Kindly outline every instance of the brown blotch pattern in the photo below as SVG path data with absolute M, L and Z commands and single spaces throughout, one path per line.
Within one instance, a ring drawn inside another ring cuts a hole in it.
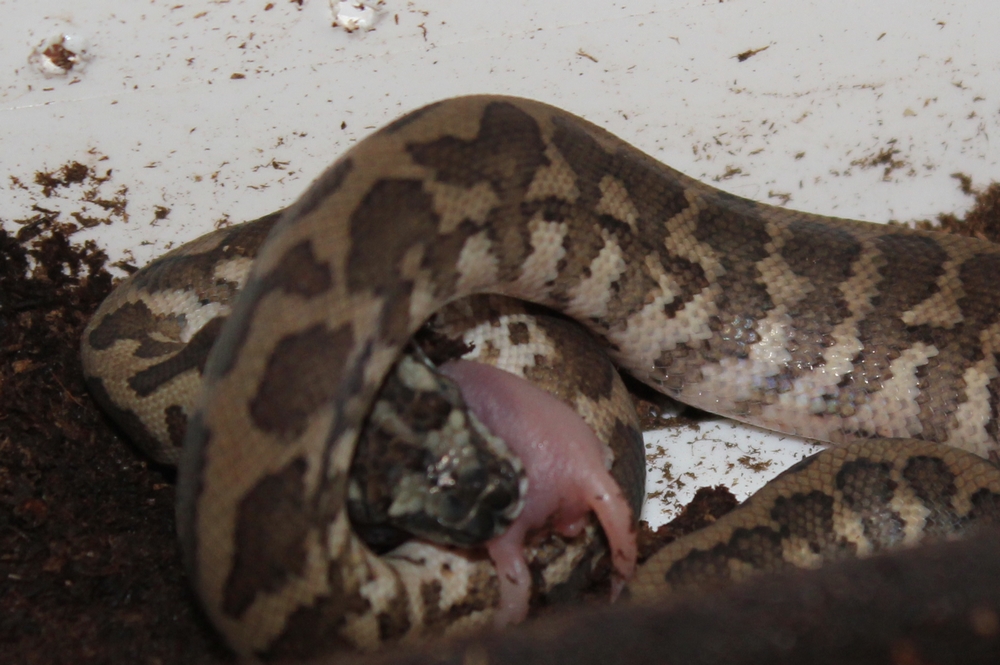
M 978 254 L 962 265 L 959 274 L 965 296 L 957 301 L 962 314 L 966 320 L 964 324 L 970 331 L 961 342 L 974 344 L 973 349 L 966 349 L 966 357 L 977 361 L 982 355 L 975 352 L 980 348 L 979 341 L 974 333 L 994 324 L 1000 319 L 1000 301 L 995 294 L 997 277 L 1000 273 L 1000 256 L 993 254 Z M 1000 377 L 990 380 L 987 386 L 989 396 L 990 418 L 986 428 L 993 441 L 1000 441 Z M 994 353 L 994 363 L 998 360 Z M 1000 340 L 993 340 L 996 345 Z
M 737 197 L 720 192 L 714 195 L 715 201 L 699 212 L 693 236 L 714 250 L 726 272 L 718 278 L 719 297 L 715 302 L 719 313 L 708 322 L 713 333 L 703 357 L 710 362 L 717 362 L 727 357 L 748 358 L 751 347 L 760 341 L 757 325 L 774 306 L 756 264 L 770 254 L 768 247 L 770 236 L 755 204 Z
M 988 381 L 987 388 L 989 396 L 988 401 L 989 411 L 989 419 L 986 426 L 986 430 L 989 436 L 992 441 L 1000 441 L 1000 376 Z
M 642 433 L 639 429 L 617 418 L 607 442 L 614 454 L 614 460 L 610 473 L 621 488 L 632 510 L 633 516 L 637 520 L 646 497 L 645 483 L 646 471 L 645 448 Z
M 177 351 L 183 346 L 179 339 L 183 323 L 183 315 L 172 317 L 157 317 L 143 301 L 124 304 L 103 318 L 98 325 L 93 328 L 87 338 L 88 345 L 98 350 L 106 350 L 121 340 L 133 340 L 141 343 L 133 353 L 136 358 L 154 358 Z M 176 341 L 167 341 L 150 337 L 154 331 Z
M 204 325 L 185 346 L 178 345 L 179 350 L 174 355 L 135 374 L 127 380 L 131 389 L 141 397 L 149 396 L 167 382 L 188 371 L 195 370 L 199 375 L 203 373 L 209 353 L 212 349 L 226 319 L 225 317 L 216 317 Z
M 639 310 L 648 294 L 658 289 L 657 283 L 650 278 L 642 261 L 644 257 L 654 257 L 679 285 L 680 293 L 675 301 L 667 306 L 671 315 L 709 284 L 700 266 L 668 252 L 664 245 L 664 228 L 669 220 L 689 208 L 685 185 L 662 165 L 630 148 L 624 147 L 615 152 L 608 152 L 587 132 L 575 123 L 556 117 L 553 121 L 555 130 L 552 141 L 577 176 L 576 184 L 581 196 L 572 206 L 562 201 L 546 202 L 548 214 L 559 220 L 573 220 L 575 232 L 562 264 L 568 274 L 586 274 L 590 264 L 605 245 L 596 229 L 602 229 L 609 233 L 627 259 L 625 271 L 611 286 L 612 295 L 603 322 L 614 323 Z M 624 221 L 595 211 L 603 196 L 599 185 L 605 176 L 612 176 L 623 185 L 638 213 L 635 232 Z
M 952 334 L 939 329 L 907 327 L 903 322 L 902 315 L 938 291 L 937 280 L 943 271 L 947 255 L 933 239 L 927 237 L 888 233 L 874 240 L 881 256 L 878 290 L 871 299 L 872 311 L 857 324 L 858 338 L 864 347 L 853 360 L 853 370 L 841 380 L 836 398 L 842 407 L 830 411 L 837 414 L 844 412 L 853 413 L 857 406 L 867 403 L 869 393 L 878 391 L 893 375 L 890 364 L 917 341 L 935 343 L 934 336 L 943 351 L 949 342 L 939 336 Z M 949 354 L 945 351 L 944 356 L 930 359 L 929 364 L 920 368 L 924 377 L 932 373 L 941 386 L 951 387 L 951 395 L 956 393 L 955 383 L 960 377 L 947 362 Z M 931 430 L 920 438 L 944 440 L 944 431 L 936 438 Z
M 436 580 L 422 584 L 420 590 L 425 610 L 424 620 L 425 628 L 429 637 L 442 635 L 446 629 L 457 620 L 494 607 L 499 598 L 499 590 L 495 579 L 483 576 L 470 581 L 469 586 L 477 591 L 461 602 L 453 604 L 445 610 L 441 610 L 442 590 L 442 584 Z
M 859 459 L 845 462 L 836 475 L 835 484 L 842 494 L 844 504 L 859 516 L 866 536 L 877 552 L 903 543 L 905 524 L 901 516 L 892 508 L 891 502 L 899 484 L 891 478 L 891 469 L 888 463 Z
M 384 643 L 392 643 L 405 635 L 412 627 L 408 612 L 408 600 L 404 594 L 399 594 L 390 600 L 389 606 L 378 613 L 379 638 Z
M 906 461 L 902 474 L 917 496 L 928 510 L 929 514 L 925 519 L 924 530 L 929 538 L 942 538 L 959 530 L 963 520 L 952 508 L 953 497 L 958 493 L 955 475 L 943 459 L 938 457 L 916 456 Z
M 340 631 L 348 614 L 359 616 L 371 610 L 370 603 L 360 595 L 343 593 L 345 584 L 339 569 L 336 565 L 331 565 L 328 574 L 330 588 L 334 591 L 333 595 L 323 596 L 310 605 L 299 607 L 287 619 L 281 635 L 273 641 L 265 654 L 258 654 L 270 662 L 299 662 L 318 652 L 333 653 L 353 650 L 357 646 L 340 635 Z
M 792 357 L 782 375 L 776 378 L 776 393 L 790 390 L 790 383 L 803 374 L 824 366 L 823 352 L 835 343 L 832 337 L 833 329 L 852 314 L 840 290 L 842 283 L 852 276 L 854 264 L 861 254 L 862 248 L 857 238 L 847 230 L 831 226 L 815 220 L 796 220 L 789 224 L 787 231 L 789 236 L 779 253 L 795 274 L 808 280 L 813 291 L 790 307 L 788 314 L 792 320 L 786 347 Z
M 282 470 L 263 477 L 240 502 L 236 518 L 235 548 L 233 565 L 225 584 L 223 610 L 227 615 L 238 619 L 254 601 L 259 593 L 279 591 L 290 578 L 302 574 L 306 561 L 306 536 L 315 525 L 313 512 L 305 496 L 304 476 L 307 466 L 303 459 L 295 459 Z
M 499 280 L 511 281 L 520 274 L 524 258 L 531 253 L 530 238 L 525 220 L 532 212 L 523 202 L 528 189 L 539 167 L 548 164 L 540 131 L 535 119 L 509 103 L 493 103 L 484 107 L 477 136 L 470 142 L 450 135 L 427 143 L 408 145 L 407 149 L 416 163 L 432 168 L 438 181 L 469 188 L 487 181 L 499 199 L 498 205 L 489 213 L 484 227 L 492 240 L 495 254 L 499 261 Z
M 557 398 L 571 406 L 575 404 L 576 394 L 581 393 L 590 400 L 596 401 L 610 397 L 616 374 L 614 367 L 608 359 L 605 351 L 587 331 L 562 319 L 550 316 L 536 318 L 536 324 L 549 339 L 557 340 L 569 349 L 573 349 L 572 353 L 562 353 L 558 358 L 546 356 L 536 356 L 534 366 L 524 370 L 525 378 L 546 385 L 551 385 Z
M 530 334 L 527 324 L 520 322 L 513 322 L 508 327 L 508 337 L 511 345 L 520 345 L 528 343 L 530 340 Z
M 205 251 L 193 252 L 182 247 L 170 252 L 147 266 L 133 277 L 133 288 L 146 290 L 150 292 L 176 290 L 186 290 L 194 292 L 201 301 L 229 304 L 237 294 L 237 284 L 217 279 L 214 274 L 216 266 L 229 260 L 244 258 L 254 258 L 276 222 L 281 218 L 282 210 L 255 220 L 219 230 L 193 241 L 212 248 Z
M 340 379 L 346 376 L 347 355 L 353 346 L 354 338 L 349 325 L 332 332 L 321 325 L 316 325 L 306 330 L 284 337 L 275 345 L 255 396 L 250 400 L 249 409 L 255 425 L 266 432 L 279 434 L 286 439 L 302 434 L 313 411 L 325 404 L 330 404 L 344 387 Z
M 811 553 L 822 556 L 825 561 L 835 560 L 847 554 L 853 554 L 854 546 L 840 540 L 834 527 L 835 501 L 833 497 L 818 490 L 794 494 L 790 496 L 777 498 L 770 512 L 771 518 L 780 525 L 782 535 L 803 540 L 807 543 Z
M 988 525 L 996 525 L 1000 524 L 1000 494 L 994 492 L 987 488 L 982 488 L 974 492 L 971 498 L 972 509 L 969 511 L 968 520 L 973 521 L 977 523 L 981 522 Z
M 675 562 L 665 574 L 665 580 L 673 590 L 719 587 L 733 580 L 731 561 L 738 561 L 750 567 L 756 572 L 775 572 L 792 567 L 783 557 L 782 535 L 765 525 L 749 529 L 741 528 L 735 530 L 730 539 L 707 550 L 694 550 L 685 557 Z
M 423 191 L 422 183 L 417 180 L 385 180 L 377 182 L 351 215 L 351 248 L 348 256 L 347 285 L 351 293 L 370 292 L 385 299 L 383 319 L 387 327 L 385 334 L 392 342 L 401 343 L 410 335 L 409 308 L 409 297 L 413 287 L 412 281 L 401 277 L 401 265 L 405 256 L 415 248 L 422 248 L 425 253 L 437 234 L 438 220 L 431 197 Z M 453 264 L 458 255 L 451 257 Z
M 182 448 L 187 431 L 188 423 L 187 415 L 181 406 L 171 405 L 164 410 L 164 418 L 167 428 L 170 442 L 175 448 L 180 449 Z
M 324 293 L 332 286 L 332 278 L 329 265 L 316 259 L 310 242 L 302 241 L 286 251 L 272 270 L 264 277 L 262 290 L 266 292 L 274 289 L 308 298 Z

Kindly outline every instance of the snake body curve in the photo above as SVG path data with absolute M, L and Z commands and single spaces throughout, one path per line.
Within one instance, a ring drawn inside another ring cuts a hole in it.
M 1000 329 L 1000 249 L 981 241 L 805 214 L 747 201 L 689 179 L 582 119 L 544 104 L 516 98 L 481 96 L 452 99 L 422 108 L 385 127 L 346 153 L 285 213 L 263 246 L 206 363 L 204 402 L 189 423 L 170 419 L 170 396 L 156 396 L 168 438 L 187 434 L 180 475 L 178 523 L 189 571 L 209 616 L 238 652 L 302 655 L 344 646 L 366 646 L 420 632 L 412 617 L 427 617 L 442 598 L 409 556 L 389 562 L 371 552 L 354 534 L 346 510 L 347 477 L 357 438 L 383 378 L 409 338 L 435 311 L 463 296 L 493 292 L 545 305 L 582 323 L 602 340 L 613 360 L 637 379 L 683 402 L 764 427 L 842 444 L 869 439 L 786 474 L 793 488 L 777 486 L 751 522 L 717 528 L 707 544 L 660 552 L 629 586 L 635 596 L 659 593 L 682 570 L 738 570 L 749 532 L 767 561 L 783 560 L 790 547 L 807 559 L 818 558 L 816 539 L 793 525 L 808 522 L 832 549 L 859 549 L 861 541 L 920 539 L 913 526 L 993 514 L 1000 479 L 989 464 L 920 441 L 886 442 L 882 437 L 935 441 L 986 456 L 997 447 Z M 237 244 L 206 239 L 206 254 L 242 261 Z M 946 506 L 899 513 L 900 494 Z M 884 509 L 861 515 L 856 500 L 868 506 L 873 491 Z M 213 275 L 204 288 L 231 288 L 223 275 Z M 778 503 L 793 517 L 810 510 L 803 520 L 775 518 Z M 446 603 L 460 623 L 473 615 Z

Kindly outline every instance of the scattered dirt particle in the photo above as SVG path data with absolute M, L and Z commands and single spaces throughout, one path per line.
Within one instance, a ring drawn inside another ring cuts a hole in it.
M 769 198 L 773 198 L 778 200 L 780 205 L 787 205 L 790 201 L 792 197 L 791 193 L 783 192 L 778 192 L 773 190 L 769 190 L 768 195 Z
M 75 161 L 61 167 L 57 172 L 36 172 L 34 179 L 35 183 L 43 188 L 44 197 L 50 197 L 57 188 L 63 187 L 84 182 L 92 173 L 90 167 Z
M 772 464 L 771 460 L 763 460 L 757 459 L 748 455 L 745 455 L 738 458 L 737 461 L 741 466 L 751 471 L 758 472 L 765 472 L 769 470 Z
M 881 148 L 875 153 L 868 156 L 851 161 L 851 166 L 858 166 L 863 169 L 883 167 L 883 179 L 888 181 L 894 171 L 905 168 L 909 165 L 907 161 L 896 158 L 902 152 L 894 146 L 897 142 L 896 139 L 890 139 L 885 147 Z
M 731 166 L 727 166 L 725 172 L 722 174 L 713 178 L 714 182 L 719 182 L 733 178 L 733 177 L 742 173 L 742 169 L 738 167 Z
M 154 206 L 154 219 L 157 221 L 161 221 L 165 219 L 170 215 L 171 209 L 158 205 Z
M 734 56 L 739 62 L 743 62 L 756 55 L 770 48 L 770 45 L 768 45 L 763 47 L 755 49 L 751 49 L 740 53 Z

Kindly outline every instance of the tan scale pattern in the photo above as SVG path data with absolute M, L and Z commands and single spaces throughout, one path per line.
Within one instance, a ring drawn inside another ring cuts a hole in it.
M 722 519 L 692 535 L 668 545 L 644 563 L 630 585 L 635 600 L 650 601 L 679 590 L 722 586 L 762 572 L 776 572 L 793 567 L 812 568 L 832 560 L 865 556 L 897 546 L 911 546 L 946 537 L 951 531 L 938 525 L 928 526 L 932 514 L 944 512 L 954 524 L 969 520 L 995 524 L 1000 515 L 994 502 L 1000 497 L 1000 477 L 992 464 L 967 452 L 925 442 L 912 442 L 901 449 L 880 440 L 868 440 L 829 450 L 804 462 L 792 472 L 783 474 Z M 905 474 L 907 465 L 922 457 L 940 461 L 951 488 L 942 483 L 933 494 L 919 497 Z M 852 483 L 844 470 L 856 461 L 885 466 L 884 475 L 868 474 L 864 482 L 858 483 L 871 505 L 852 504 L 844 489 Z M 817 494 L 830 502 L 826 509 L 804 513 L 814 517 L 812 523 L 794 525 L 789 517 L 795 512 L 776 510 L 778 502 L 807 505 Z M 901 531 L 876 539 L 867 524 L 880 519 L 898 519 Z M 755 552 L 741 549 L 739 545 L 755 539 L 761 544 Z M 768 546 L 781 555 L 767 557 Z
M 263 249 L 206 363 L 206 402 L 190 421 L 180 475 L 179 525 L 190 574 L 207 613 L 235 650 L 244 654 L 290 658 L 468 629 L 489 620 L 489 571 L 451 568 L 463 583 L 436 579 L 448 566 L 421 557 L 378 558 L 350 531 L 343 495 L 355 443 L 380 382 L 410 335 L 441 307 L 462 296 L 486 291 L 527 299 L 576 317 L 607 345 L 616 362 L 648 385 L 688 403 L 765 427 L 841 443 L 891 435 L 959 445 L 985 456 L 997 449 L 997 350 L 1000 346 L 999 250 L 986 242 L 810 215 L 753 203 L 691 180 L 570 113 L 528 100 L 485 96 L 449 99 L 414 112 L 359 143 L 338 161 L 286 213 Z M 732 518 L 657 554 L 630 585 L 633 596 L 657 595 L 677 586 L 826 561 L 921 539 L 921 532 L 943 537 L 996 515 L 997 470 L 979 459 L 926 441 L 877 439 L 827 451 L 783 475 Z M 87 371 L 110 405 L 138 424 L 140 408 L 124 388 L 112 395 L 105 379 L 140 354 L 175 353 L 159 339 L 129 337 L 136 305 L 160 287 L 139 275 L 96 316 L 83 344 Z M 233 270 L 204 270 L 232 281 Z M 268 407 L 261 397 L 272 396 L 281 408 Z

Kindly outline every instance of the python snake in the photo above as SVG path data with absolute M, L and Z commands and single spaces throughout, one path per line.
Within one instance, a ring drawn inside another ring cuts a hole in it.
M 377 555 L 358 537 L 349 517 L 350 469 L 359 436 L 385 376 L 414 333 L 437 311 L 465 296 L 490 292 L 538 303 L 581 323 L 598 338 L 614 362 L 638 380 L 687 404 L 761 426 L 844 445 L 816 456 L 786 472 L 741 510 L 700 534 L 666 548 L 640 567 L 628 590 L 639 599 L 694 585 L 741 579 L 754 570 L 778 570 L 943 537 L 995 516 L 1000 473 L 982 458 L 997 450 L 1000 328 L 1000 249 L 983 241 L 800 213 L 744 200 L 689 179 L 575 115 L 534 101 L 495 96 L 453 98 L 416 110 L 375 133 L 338 159 L 279 220 L 217 232 L 171 253 L 127 282 L 104 304 L 83 336 L 84 365 L 93 392 L 129 432 L 166 458 L 177 458 L 176 444 L 185 439 L 179 477 L 178 526 L 189 574 L 209 617 L 237 652 L 289 657 L 466 630 L 487 622 L 497 602 L 498 579 L 490 563 L 445 546 L 409 541 L 404 554 Z M 205 387 L 197 409 L 185 411 L 203 379 Z

